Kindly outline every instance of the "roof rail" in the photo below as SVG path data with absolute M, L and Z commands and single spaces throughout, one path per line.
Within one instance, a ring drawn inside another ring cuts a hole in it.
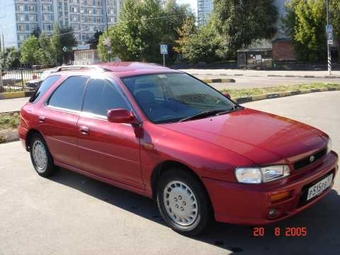
M 89 65 L 71 65 L 69 66 L 59 66 L 56 70 L 55 72 L 68 71 L 86 70 L 91 70 L 103 72 L 107 71 L 108 70 L 99 66 Z

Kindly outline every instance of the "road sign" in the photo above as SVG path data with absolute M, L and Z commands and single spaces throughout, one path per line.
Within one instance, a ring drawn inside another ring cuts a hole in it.
M 67 52 L 68 51 L 68 47 L 64 46 L 63 49 L 64 52 Z
M 328 33 L 327 34 L 327 39 L 329 40 L 333 40 L 333 34 L 334 33 L 330 32 Z
M 327 24 L 329 25 L 326 25 L 326 32 L 328 33 L 332 33 L 333 32 L 333 28 L 331 24 Z
M 160 47 L 160 53 L 164 55 L 167 54 L 168 54 L 168 45 L 164 44 L 161 44 Z
M 332 40 L 328 40 L 328 44 L 331 45 L 333 45 L 333 38 Z

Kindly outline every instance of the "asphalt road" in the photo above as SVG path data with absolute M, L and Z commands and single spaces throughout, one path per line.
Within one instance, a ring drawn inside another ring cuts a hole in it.
M 339 232 L 340 226 L 339 215 L 340 217 L 339 176 L 337 176 L 334 189 L 321 201 L 308 210 L 282 222 L 264 227 L 264 237 L 253 237 L 253 227 L 217 223 L 205 236 L 197 238 L 183 237 L 166 227 L 160 217 L 154 202 L 146 198 L 99 182 L 69 171 L 61 169 L 52 179 L 41 178 L 34 171 L 28 155 L 19 142 L 0 145 L 0 255 L 15 254 L 52 254 L 179 254 L 321 254 L 339 254 L 340 246 Z M 333 149 L 340 152 L 340 116 L 337 111 L 340 107 L 340 92 L 324 92 L 284 98 L 259 101 L 245 104 L 245 106 L 268 111 L 299 120 L 327 131 L 333 139 Z M 275 227 L 283 231 L 288 227 L 307 227 L 307 237 L 275 237 L 274 232 Z

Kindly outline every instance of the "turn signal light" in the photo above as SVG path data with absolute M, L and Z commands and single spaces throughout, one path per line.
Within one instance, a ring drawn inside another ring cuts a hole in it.
M 290 196 L 290 192 L 288 191 L 284 191 L 286 192 L 282 192 L 274 194 L 269 197 L 269 199 L 271 202 L 275 202 L 289 197 Z

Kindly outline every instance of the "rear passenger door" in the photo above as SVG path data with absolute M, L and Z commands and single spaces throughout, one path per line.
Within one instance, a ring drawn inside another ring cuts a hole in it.
M 89 82 L 85 93 L 82 114 L 78 122 L 78 135 L 79 155 L 84 170 L 98 176 L 117 181 L 126 185 L 132 186 L 139 189 L 143 189 L 139 151 L 139 140 L 136 136 L 134 127 L 130 124 L 112 123 L 107 121 L 107 110 L 112 109 L 123 108 L 132 110 L 129 104 L 114 82 L 104 79 L 92 79 Z
M 40 125 L 39 129 L 42 131 L 53 157 L 57 164 L 70 168 L 74 167 L 78 169 L 82 167 L 78 159 L 77 146 L 77 136 L 79 132 L 77 127 L 77 123 L 80 115 L 83 97 L 88 77 L 84 76 L 71 76 L 59 85 L 46 102 L 44 106 L 40 108 L 38 117 Z

